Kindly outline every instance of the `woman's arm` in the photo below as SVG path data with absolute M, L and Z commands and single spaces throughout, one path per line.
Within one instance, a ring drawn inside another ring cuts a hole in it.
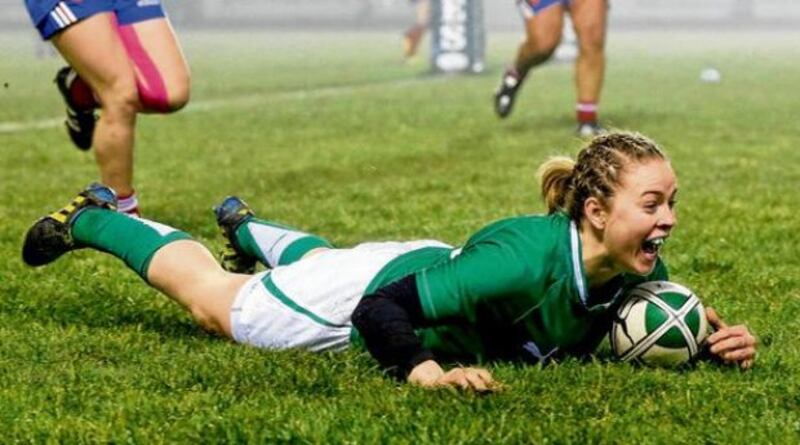
M 415 275 L 410 275 L 380 289 L 373 294 L 366 295 L 357 306 L 352 316 L 353 323 L 363 338 L 369 352 L 383 367 L 400 379 L 425 387 L 451 386 L 483 392 L 491 391 L 496 385 L 488 371 L 480 368 L 455 368 L 445 372 L 435 360 L 432 352 L 424 347 L 414 330 L 424 325 L 424 317 L 417 289 Z
M 401 379 L 405 379 L 414 367 L 423 362 L 434 359 L 432 352 L 424 348 L 420 339 L 415 333 L 415 329 L 422 326 L 424 318 L 416 287 L 415 275 L 410 275 L 379 289 L 374 293 L 363 297 L 352 314 L 352 322 L 363 338 L 370 354 L 379 362 L 382 367 Z

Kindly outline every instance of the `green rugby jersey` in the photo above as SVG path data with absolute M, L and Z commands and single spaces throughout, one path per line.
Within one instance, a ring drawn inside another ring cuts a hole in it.
M 420 329 L 418 333 L 424 345 L 439 355 L 461 360 L 479 361 L 503 359 L 535 362 L 556 355 L 584 355 L 594 350 L 606 334 L 613 312 L 625 290 L 641 282 L 668 279 L 666 266 L 659 260 L 653 272 L 645 277 L 625 273 L 600 288 L 589 290 L 583 267 L 580 239 L 576 225 L 563 212 L 550 215 L 521 216 L 498 221 L 482 229 L 472 236 L 460 250 L 433 248 L 422 249 L 402 255 L 385 266 L 369 286 L 367 293 L 412 273 L 416 273 L 416 280 L 424 315 L 433 327 Z

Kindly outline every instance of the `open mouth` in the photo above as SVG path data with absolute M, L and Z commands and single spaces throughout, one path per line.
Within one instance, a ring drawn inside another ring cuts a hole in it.
M 660 237 L 656 237 L 645 240 L 642 245 L 642 249 L 645 253 L 652 254 L 657 254 L 665 242 L 667 238 L 665 235 Z

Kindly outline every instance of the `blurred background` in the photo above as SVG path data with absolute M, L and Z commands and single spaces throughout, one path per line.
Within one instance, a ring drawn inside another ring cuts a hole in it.
M 408 0 L 167 0 L 163 1 L 174 24 L 180 27 L 236 27 L 310 29 L 384 29 L 388 26 L 402 27 L 413 17 Z M 613 28 L 692 27 L 720 27 L 777 28 L 796 27 L 800 22 L 800 2 L 787 0 L 612 0 L 610 15 Z M 486 26 L 490 32 L 519 28 L 519 15 L 511 0 L 484 0 Z M 32 28 L 21 0 L 0 0 L 0 30 Z

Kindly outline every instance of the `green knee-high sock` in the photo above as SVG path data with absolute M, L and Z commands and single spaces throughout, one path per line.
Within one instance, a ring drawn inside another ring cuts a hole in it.
M 77 243 L 114 255 L 122 260 L 147 282 L 147 272 L 150 261 L 157 250 L 174 241 L 192 238 L 188 234 L 168 226 L 148 220 L 136 218 L 110 210 L 94 208 L 90 208 L 81 212 L 72 224 L 72 235 Z
M 312 249 L 324 247 L 330 248 L 333 246 L 326 240 L 318 236 L 300 231 L 290 227 L 264 220 L 253 218 L 240 226 L 236 231 L 236 242 L 246 253 L 255 257 L 268 267 L 273 268 L 277 266 L 289 264 L 300 259 Z

